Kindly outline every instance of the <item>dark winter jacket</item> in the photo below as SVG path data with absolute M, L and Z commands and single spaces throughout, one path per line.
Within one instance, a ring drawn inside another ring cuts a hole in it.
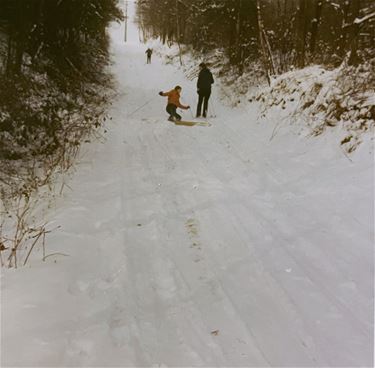
M 214 82 L 214 80 L 212 74 L 208 68 L 203 68 L 200 72 L 198 78 L 197 86 L 198 90 L 202 90 L 209 91 L 211 90 L 211 86 Z

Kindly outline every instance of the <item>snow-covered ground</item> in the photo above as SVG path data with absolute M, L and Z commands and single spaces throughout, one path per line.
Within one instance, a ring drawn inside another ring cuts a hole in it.
M 373 150 L 370 142 L 364 143 L 349 157 L 341 150 L 333 131 L 314 139 L 301 135 L 295 125 L 279 125 L 279 120 L 257 121 L 258 113 L 254 104 L 235 109 L 222 106 L 215 92 L 211 101 L 217 117 L 210 119 L 211 126 L 178 126 L 166 121 L 165 102 L 157 93 L 181 84 L 184 103 L 196 105 L 195 82 L 187 81 L 182 72 L 154 58 L 152 65 L 145 65 L 145 45 L 139 45 L 136 26 L 130 24 L 128 44 L 123 43 L 123 26 L 114 25 L 111 31 L 115 64 L 113 69 L 118 81 L 119 95 L 111 111 L 113 117 L 104 143 L 97 142 L 85 146 L 76 172 L 62 198 L 57 201 L 49 216 L 61 228 L 48 236 L 48 252 L 68 254 L 48 257 L 44 263 L 36 255 L 27 267 L 2 271 L 2 325 L 1 366 L 226 366 L 373 366 Z M 183 111 L 184 117 L 191 119 L 190 112 Z

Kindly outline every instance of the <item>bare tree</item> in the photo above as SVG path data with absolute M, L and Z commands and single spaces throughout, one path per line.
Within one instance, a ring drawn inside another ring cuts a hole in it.
M 315 0 L 315 16 L 312 21 L 311 31 L 310 46 L 310 52 L 313 56 L 315 52 L 316 43 L 318 35 L 319 24 L 320 24 L 322 14 L 323 4 L 323 0 Z
M 306 0 L 299 0 L 299 5 L 297 17 L 298 17 L 297 22 L 297 65 L 302 68 L 305 66 L 306 43 L 307 29 L 306 15 L 306 11 L 307 5 Z

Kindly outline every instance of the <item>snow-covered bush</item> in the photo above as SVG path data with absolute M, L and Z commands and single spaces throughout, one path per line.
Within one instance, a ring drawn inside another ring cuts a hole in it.
M 275 109 L 281 112 L 285 110 L 284 114 L 293 117 L 295 121 L 303 116 L 309 127 L 311 134 L 315 136 L 322 134 L 326 130 L 335 127 L 342 127 L 344 134 L 341 143 L 347 152 L 353 152 L 361 142 L 362 134 L 372 129 L 375 124 L 375 58 L 356 67 L 344 63 L 339 67 L 333 70 L 328 70 L 318 66 L 313 66 L 283 74 L 274 80 L 271 86 L 256 94 L 254 98 L 261 102 L 263 115 Z

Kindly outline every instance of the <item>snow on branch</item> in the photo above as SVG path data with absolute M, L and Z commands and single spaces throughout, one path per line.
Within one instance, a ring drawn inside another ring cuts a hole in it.
M 353 23 L 356 24 L 361 24 L 375 17 L 375 11 L 373 11 L 373 12 L 361 18 L 356 18 Z

